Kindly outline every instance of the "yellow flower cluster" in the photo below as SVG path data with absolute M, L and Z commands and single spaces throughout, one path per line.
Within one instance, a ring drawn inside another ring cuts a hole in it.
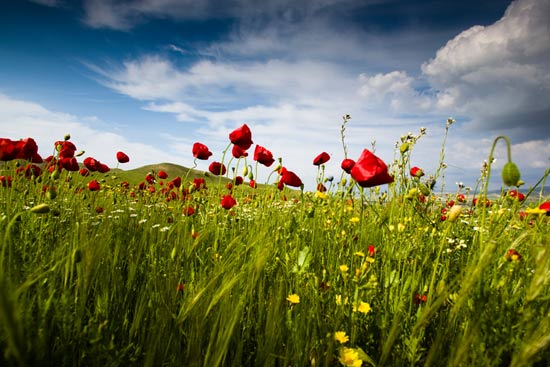
M 358 351 L 353 348 L 349 348 L 345 347 L 340 349 L 339 354 L 339 359 L 340 363 L 344 366 L 347 366 L 358 367 L 362 365 L 362 361 L 359 357 L 359 355 Z
M 300 299 L 299 295 L 295 294 L 290 294 L 286 299 L 292 304 L 296 304 L 300 303 Z

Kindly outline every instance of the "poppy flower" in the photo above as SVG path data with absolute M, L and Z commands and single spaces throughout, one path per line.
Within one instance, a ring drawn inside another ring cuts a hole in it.
M 164 179 L 168 178 L 168 174 L 165 171 L 161 170 L 158 173 L 158 177 L 162 179 Z
M 229 138 L 231 142 L 235 145 L 240 147 L 241 149 L 246 150 L 253 144 L 251 137 L 251 132 L 249 128 L 245 123 L 242 126 L 234 130 L 229 134 Z
M 283 184 L 294 187 L 301 187 L 303 184 L 301 180 L 294 172 L 290 171 L 288 171 L 284 166 L 281 170 L 281 177 L 279 181 L 280 184 Z
M 548 202 L 545 202 L 539 205 L 539 209 L 541 210 L 545 210 L 547 213 L 547 215 L 549 211 L 550 213 L 550 202 L 546 201 Z
M 100 162 L 95 159 L 91 157 L 88 157 L 84 159 L 83 163 L 88 170 L 92 172 L 93 172 L 97 171 L 99 166 Z
M 55 143 L 55 147 L 59 154 L 59 158 L 71 158 L 75 156 L 76 148 L 76 147 L 72 142 L 68 141 L 59 141 Z
M 170 181 L 169 184 L 172 184 L 174 187 L 179 188 L 181 185 L 181 176 L 180 178 L 179 176 L 175 178 Z
M 130 159 L 128 155 L 121 151 L 120 151 L 116 153 L 117 161 L 120 163 L 125 163 L 129 162 Z
M 376 253 L 376 249 L 374 245 L 370 244 L 368 247 L 368 256 L 373 257 L 374 257 L 375 253 Z
M 273 163 L 274 161 L 272 153 L 268 150 L 262 146 L 256 145 L 254 153 L 254 160 L 266 166 L 266 167 L 270 167 Z
M 16 144 L 11 139 L 5 138 L 0 138 L 0 160 L 3 161 L 10 161 L 16 158 L 18 150 Z
M 419 178 L 425 175 L 423 171 L 421 168 L 415 166 L 410 169 L 410 174 L 412 177 Z
M 459 195 L 458 193 L 456 197 L 459 202 L 463 203 L 467 200 L 466 199 L 465 195 L 460 193 Z
M 101 173 L 105 173 L 110 171 L 110 169 L 106 164 L 100 163 L 98 165 L 97 171 Z
M 183 210 L 183 215 L 188 216 L 193 216 L 195 213 L 195 209 L 193 207 L 189 206 L 190 207 L 185 207 Z
M 79 170 L 80 175 L 84 177 L 86 177 L 90 175 L 90 171 L 88 169 L 84 168 L 83 168 Z
M 12 184 L 12 180 L 11 176 L 0 176 L 0 186 L 5 187 L 11 187 Z
M 59 159 L 59 164 L 60 166 L 68 171 L 79 171 L 80 168 L 78 163 L 75 157 L 67 157 Z
M 416 305 L 418 305 L 422 303 L 426 303 L 427 299 L 427 297 L 425 294 L 421 295 L 417 293 L 415 293 L 413 297 L 413 303 Z
M 249 184 L 250 187 L 255 189 L 256 187 L 257 189 L 257 185 L 255 181 L 256 180 L 251 180 L 250 179 Z
M 89 182 L 87 186 L 90 191 L 96 191 L 100 190 L 100 185 L 97 180 L 93 180 Z
M 208 168 L 211 173 L 215 175 L 224 175 L 226 172 L 226 166 L 219 162 L 212 162 L 209 166 L 209 168 Z
M 233 157 L 237 159 L 241 158 L 242 157 L 247 157 L 248 155 L 248 153 L 238 145 L 233 145 L 232 152 Z
M 352 169 L 355 164 L 355 161 L 351 159 L 344 159 L 341 163 L 341 167 L 346 173 L 350 174 Z
M 511 190 L 506 194 L 511 198 L 516 199 L 519 201 L 524 201 L 525 199 L 525 195 L 517 190 Z
M 17 153 L 16 159 L 32 160 L 37 153 L 38 147 L 34 139 L 29 137 L 29 138 L 19 140 L 19 141 L 15 142 Z
M 361 156 L 351 170 L 351 175 L 356 182 L 362 187 L 371 187 L 391 183 L 394 181 L 393 177 L 389 175 L 387 166 L 381 159 L 366 149 L 364 149 Z
M 313 165 L 319 166 L 323 164 L 324 164 L 330 160 L 330 157 L 328 153 L 324 152 L 323 152 L 317 156 L 313 161 Z
M 243 184 L 243 180 L 244 181 L 242 176 L 236 176 L 235 179 L 235 185 L 238 185 L 236 186 Z
M 221 201 L 221 206 L 225 209 L 227 210 L 230 209 L 237 204 L 236 200 L 230 195 L 224 195 Z
M 154 175 L 150 173 L 149 173 L 145 176 L 145 179 L 150 185 L 154 184 L 155 180 Z
M 208 160 L 212 153 L 208 148 L 207 146 L 201 143 L 197 142 L 193 144 L 192 152 L 194 157 L 201 160 Z
M 505 257 L 508 261 L 514 261 L 521 260 L 522 257 L 520 253 L 516 250 L 512 248 L 507 251 Z

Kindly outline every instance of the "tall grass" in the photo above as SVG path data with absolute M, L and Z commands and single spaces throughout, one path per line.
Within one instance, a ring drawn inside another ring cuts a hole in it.
M 0 267 L 0 366 L 328 366 L 347 365 L 404 366 L 545 366 L 550 359 L 550 255 L 549 216 L 541 215 L 519 216 L 527 205 L 504 195 L 487 207 L 464 204 L 459 216 L 442 220 L 441 211 L 452 197 L 419 194 L 420 182 L 407 176 L 409 152 L 400 150 L 394 169 L 397 180 L 384 192 L 377 188 L 358 191 L 343 183 L 327 193 L 299 193 L 272 187 L 256 190 L 234 185 L 231 192 L 239 204 L 228 211 L 220 207 L 220 198 L 228 189 L 210 182 L 208 187 L 168 201 L 161 192 L 135 191 L 120 188 L 120 178 L 103 177 L 102 190 L 90 193 L 83 180 L 66 172 L 56 179 L 46 173 L 29 179 L 16 173 L 17 161 L 2 165 L 2 175 L 14 178 L 11 187 L 0 187 Z M 56 195 L 47 195 L 42 186 L 55 187 Z M 346 340 L 336 340 L 335 332 L 346 332 Z M 196 210 L 192 216 L 184 215 L 190 205 Z M 290 295 L 299 295 L 299 302 L 292 302 Z

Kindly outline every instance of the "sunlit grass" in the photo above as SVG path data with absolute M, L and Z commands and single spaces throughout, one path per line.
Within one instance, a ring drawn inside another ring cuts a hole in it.
M 550 217 L 539 207 L 543 197 L 527 203 L 505 193 L 487 205 L 472 205 L 474 192 L 460 188 L 453 194 L 433 193 L 429 183 L 444 174 L 444 146 L 439 170 L 425 177 L 410 168 L 410 153 L 423 134 L 403 137 L 390 170 L 396 181 L 384 187 L 358 188 L 345 172 L 340 180 L 328 181 L 320 165 L 317 181 L 329 189 L 311 193 L 279 188 L 271 182 L 259 189 L 251 189 L 247 184 L 226 186 L 236 180 L 229 172 L 224 179 L 209 174 L 205 185 L 197 187 L 193 181 L 206 175 L 177 171 L 176 166 L 149 167 L 138 176 L 114 170 L 82 177 L 76 172 L 50 173 L 45 167 L 37 177 L 16 172 L 27 162 L 14 160 L 1 165 L 1 176 L 11 178 L 10 184 L 0 184 L 0 342 L 2 366 L 50 365 L 55 366 L 333 366 L 545 366 L 550 357 Z M 483 198 L 491 165 L 481 178 L 477 196 Z M 221 199 L 230 194 L 237 204 L 224 209 Z M 138 187 L 148 173 L 154 174 L 154 181 Z M 92 192 L 87 183 L 97 179 L 100 189 Z M 180 176 L 181 187 L 169 187 L 169 182 Z M 163 180 L 158 176 L 161 169 L 169 176 Z

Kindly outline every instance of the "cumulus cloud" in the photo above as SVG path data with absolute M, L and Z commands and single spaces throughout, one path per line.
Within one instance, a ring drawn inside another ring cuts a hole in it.
M 550 110 L 550 30 L 547 16 L 550 12 L 550 0 L 517 0 L 510 5 L 501 19 L 490 26 L 475 26 L 459 34 L 438 51 L 435 57 L 422 65 L 422 71 L 437 92 L 437 106 L 442 109 L 454 110 L 471 118 L 470 128 L 476 130 L 491 131 L 504 130 L 523 140 L 533 139 L 541 137 L 550 138 L 547 120 Z

